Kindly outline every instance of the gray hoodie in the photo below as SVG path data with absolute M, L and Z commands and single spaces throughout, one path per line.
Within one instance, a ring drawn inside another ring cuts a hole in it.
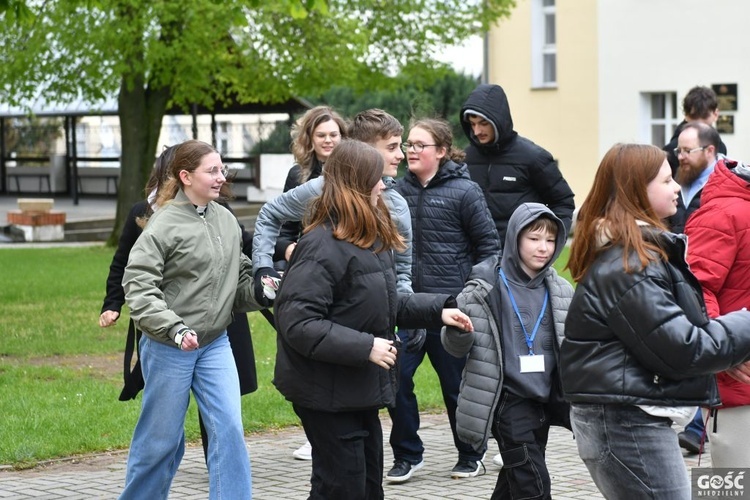
M 479 450 L 486 446 L 500 395 L 504 389 L 514 365 L 510 362 L 506 371 L 505 361 L 515 355 L 503 352 L 506 347 L 513 348 L 506 339 L 506 331 L 512 332 L 510 341 L 528 353 L 523 335 L 512 308 L 503 298 L 505 287 L 498 274 L 500 268 L 497 256 L 475 265 L 464 289 L 457 297 L 458 307 L 471 317 L 475 332 L 468 334 L 454 328 L 444 328 L 441 333 L 441 340 L 447 352 L 456 357 L 468 356 L 463 374 L 456 415 L 456 428 L 460 439 Z M 520 309 L 528 311 L 528 321 L 532 326 L 539 314 L 541 300 L 545 287 L 549 292 L 549 301 L 543 322 L 534 344 L 536 353 L 557 353 L 557 347 L 564 337 L 564 325 L 568 308 L 574 292 L 570 283 L 558 276 L 551 264 L 559 255 L 565 243 L 564 231 L 558 230 L 556 250 L 549 262 L 534 279 L 529 279 L 519 265 L 517 237 L 521 229 L 543 214 L 555 215 L 545 206 L 535 202 L 520 205 L 511 218 L 502 260 L 502 266 Z M 549 396 L 550 379 L 546 371 L 539 378 L 543 380 L 524 385 L 529 391 L 524 395 L 535 399 L 534 394 Z M 545 369 L 556 365 L 556 357 L 552 363 L 545 361 Z M 536 348 L 540 340 L 553 345 Z M 531 305 L 528 300 L 539 301 Z M 557 220 L 559 229 L 563 222 Z M 555 390 L 559 393 L 559 383 Z
M 500 301 L 502 340 L 504 352 L 504 363 L 505 389 L 514 395 L 543 402 L 548 400 L 551 387 L 551 376 L 556 366 L 555 345 L 555 335 L 552 315 L 547 288 L 544 282 L 546 271 L 561 253 L 566 241 L 566 233 L 563 223 L 544 205 L 537 203 L 524 203 L 516 209 L 509 220 L 500 267 L 506 280 L 498 279 L 497 286 Z M 552 257 L 533 279 L 523 270 L 519 253 L 519 238 L 523 229 L 544 215 L 553 219 L 558 226 L 555 250 Z M 534 336 L 532 347 L 534 354 L 544 356 L 544 372 L 521 373 L 520 356 L 528 355 L 527 335 Z M 541 315 L 541 321 L 535 334 L 533 329 Z

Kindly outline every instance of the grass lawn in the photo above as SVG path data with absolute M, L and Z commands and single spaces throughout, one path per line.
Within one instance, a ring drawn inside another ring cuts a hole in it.
M 124 448 L 128 446 L 140 407 L 140 398 L 127 402 L 118 401 L 122 377 L 122 356 L 128 323 L 126 310 L 116 326 L 105 329 L 98 327 L 98 319 L 105 290 L 105 283 L 113 250 L 105 247 L 65 247 L 44 249 L 13 248 L 0 250 L 0 303 L 3 309 L 0 318 L 0 464 L 12 464 L 17 467 L 27 467 L 45 459 Z M 251 313 L 250 318 L 259 382 L 259 390 L 242 398 L 245 431 L 251 432 L 299 424 L 289 404 L 271 384 L 276 347 L 275 333 L 259 313 Z M 421 410 L 438 410 L 442 408 L 442 399 L 436 375 L 427 359 L 417 372 L 416 384 Z M 185 426 L 188 440 L 199 439 L 196 406 L 191 403 Z M 566 262 L 567 250 L 559 261 Z

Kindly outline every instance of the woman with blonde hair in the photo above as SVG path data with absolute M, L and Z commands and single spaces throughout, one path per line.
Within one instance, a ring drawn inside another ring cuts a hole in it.
M 668 232 L 663 220 L 675 213 L 679 190 L 664 152 L 652 145 L 616 144 L 604 155 L 595 177 L 593 186 L 579 213 L 568 265 L 578 285 L 569 308 L 560 355 L 560 371 L 566 400 L 571 401 L 571 421 L 579 453 L 598 488 L 606 498 L 690 499 L 691 490 L 686 467 L 672 423 L 687 424 L 698 405 L 714 405 L 719 402 L 715 373 L 750 360 L 750 311 L 733 312 L 712 320 L 707 316 L 701 288 L 685 262 L 686 237 Z
M 405 294 L 397 292 L 393 251 L 405 247 L 380 195 L 385 188 L 382 181 L 383 157 L 375 148 L 359 141 L 342 141 L 328 159 L 322 195 L 313 202 L 301 239 L 282 281 L 275 304 L 278 332 L 274 385 L 294 406 L 312 446 L 312 473 L 310 498 L 343 499 L 382 499 L 383 445 L 378 409 L 395 405 L 399 349 L 395 334 L 396 325 L 415 328 L 448 324 L 469 331 L 473 330 L 468 317 L 455 308 L 455 299 L 445 294 Z
M 253 299 L 250 261 L 242 252 L 241 228 L 231 212 L 216 202 L 225 186 L 227 172 L 217 151 L 206 143 L 191 139 L 175 147 L 168 174 L 156 196 L 156 208 L 131 250 L 122 280 L 126 301 L 137 328 L 143 332 L 139 353 L 145 383 L 140 416 L 135 428 L 128 458 L 125 487 L 120 499 L 166 498 L 181 457 L 184 423 L 191 392 L 195 397 L 208 434 L 209 498 L 250 499 L 252 494 L 250 464 L 244 439 L 238 375 L 226 331 L 234 312 L 257 309 Z

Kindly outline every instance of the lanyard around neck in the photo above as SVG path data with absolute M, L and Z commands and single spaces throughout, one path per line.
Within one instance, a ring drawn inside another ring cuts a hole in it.
M 506 288 L 514 311 L 518 319 L 525 336 L 526 343 L 529 350 L 529 355 L 534 355 L 533 348 L 533 343 L 545 313 L 547 305 L 549 292 L 545 286 L 545 295 L 541 311 L 537 319 L 531 334 L 530 336 L 527 331 L 522 318 L 518 307 L 506 277 L 502 269 L 500 269 L 499 274 Z

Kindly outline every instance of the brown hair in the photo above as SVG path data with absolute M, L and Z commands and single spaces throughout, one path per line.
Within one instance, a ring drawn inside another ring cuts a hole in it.
M 318 226 L 331 223 L 334 237 L 365 249 L 370 248 L 378 241 L 379 245 L 376 251 L 393 250 L 401 251 L 406 248 L 404 241 L 398 232 L 382 199 L 378 199 L 377 206 L 373 207 L 370 200 L 373 187 L 381 180 L 383 168 L 383 157 L 374 147 L 359 141 L 343 140 L 332 152 L 326 163 L 326 171 L 322 194 L 313 201 L 306 224 L 305 233 Z
M 313 136 L 315 129 L 321 124 L 333 120 L 338 126 L 342 139 L 347 136 L 347 128 L 346 123 L 341 116 L 328 106 L 318 106 L 309 110 L 292 126 L 291 133 L 292 142 L 291 149 L 296 161 L 300 168 L 299 177 L 299 183 L 305 183 L 311 176 L 314 158 Z
M 637 221 L 642 221 L 659 228 L 666 229 L 659 217 L 652 208 L 647 192 L 647 186 L 657 175 L 665 159 L 665 153 L 655 146 L 638 144 L 615 144 L 604 156 L 597 170 L 592 188 L 578 214 L 568 265 L 573 278 L 577 282 L 581 280 L 599 254 L 605 249 L 614 245 L 624 246 L 623 264 L 626 272 L 633 272 L 628 260 L 633 251 L 638 258 L 642 267 L 659 258 L 666 258 L 666 253 L 654 242 L 645 240 Z M 602 245 L 603 239 L 609 240 Z
M 710 88 L 702 86 L 696 86 L 689 90 L 683 100 L 683 112 L 685 116 L 693 120 L 706 119 L 718 109 L 718 100 L 714 91 Z
M 425 118 L 417 119 L 413 118 L 410 122 L 410 129 L 417 128 L 421 128 L 431 135 L 437 148 L 446 148 L 446 154 L 440 161 L 440 167 L 449 160 L 459 163 L 463 161 L 465 157 L 464 151 L 452 145 L 453 137 L 451 125 L 445 120 L 441 118 Z
M 349 131 L 349 137 L 372 145 L 382 139 L 388 139 L 394 136 L 402 136 L 404 131 L 403 127 L 397 119 L 388 113 L 380 109 L 374 108 L 359 112 L 352 120 Z
M 175 146 L 172 160 L 167 169 L 167 177 L 157 195 L 156 202 L 157 206 L 162 206 L 166 203 L 174 198 L 182 185 L 179 174 L 183 170 L 190 172 L 195 171 L 200 164 L 204 156 L 213 153 L 219 153 L 214 147 L 204 142 L 196 140 L 188 140 Z M 225 199 L 231 199 L 232 195 L 229 181 L 222 185 L 220 196 Z
M 169 166 L 173 159 L 176 146 L 165 146 L 161 154 L 156 159 L 152 171 L 144 189 L 146 200 L 150 197 L 153 191 L 157 193 L 166 180 L 169 175 Z
M 550 217 L 546 215 L 542 215 L 523 228 L 519 234 L 519 236 L 527 232 L 544 231 L 556 237 L 559 229 L 556 221 Z
M 146 210 L 143 215 L 136 218 L 136 223 L 139 227 L 144 228 L 148 220 L 153 213 L 152 202 L 156 201 L 160 191 L 170 174 L 169 167 L 173 159 L 176 146 L 165 146 L 162 152 L 156 159 L 152 170 L 144 189 L 145 197 L 147 201 Z M 152 193 L 154 193 L 153 201 L 151 198 Z

